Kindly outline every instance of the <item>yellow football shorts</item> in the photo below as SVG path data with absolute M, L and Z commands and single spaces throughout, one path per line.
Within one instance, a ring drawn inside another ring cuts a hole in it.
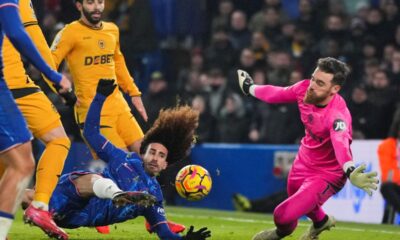
M 31 88 L 23 88 L 21 89 L 15 89 L 11 90 L 14 96 L 14 98 L 18 106 L 27 122 L 29 128 L 34 136 L 39 138 L 51 130 L 58 127 L 63 126 L 60 120 L 60 116 L 55 107 L 50 101 L 44 93 L 38 88 L 37 89 Z
M 105 115 L 101 116 L 100 123 L 100 133 L 106 138 L 114 145 L 119 148 L 127 149 L 127 147 L 131 145 L 138 140 L 140 140 L 144 135 L 142 130 L 136 120 L 130 112 L 127 111 L 120 114 L 114 115 Z M 81 134 L 83 130 L 82 127 L 84 125 L 78 122 L 78 124 L 81 128 Z

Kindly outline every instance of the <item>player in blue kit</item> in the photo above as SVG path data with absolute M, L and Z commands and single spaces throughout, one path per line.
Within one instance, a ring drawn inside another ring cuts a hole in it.
M 4 172 L 0 173 L 1 177 L 0 182 L 0 240 L 5 240 L 14 218 L 14 214 L 20 202 L 23 191 L 31 179 L 34 169 L 34 160 L 32 154 L 30 141 L 32 136 L 27 127 L 26 123 L 17 107 L 9 90 L 6 85 L 3 75 L 3 62 L 0 58 L 0 165 Z M 24 29 L 19 16 L 17 0 L 0 0 L 0 53 L 3 40 L 3 33 L 8 37 L 15 48 L 49 79 L 61 87 L 61 92 L 67 92 L 71 87 L 70 81 L 67 78 L 53 70 L 48 66 L 42 58 Z M 51 217 L 46 220 L 52 222 Z
M 108 163 L 101 175 L 89 172 L 73 172 L 62 176 L 56 188 L 50 201 L 50 210 L 54 212 L 54 218 L 59 227 L 70 228 L 75 228 L 83 226 L 102 226 L 125 221 L 140 216 L 144 216 L 151 226 L 151 230 L 157 233 L 160 239 L 169 239 L 202 240 L 211 236 L 206 227 L 194 232 L 192 226 L 185 236 L 173 233 L 168 226 L 163 205 L 163 198 L 160 186 L 155 177 L 168 166 L 186 157 L 194 139 L 194 132 L 198 125 L 198 113 L 187 106 L 182 106 L 162 111 L 152 127 L 145 135 L 140 150 L 140 155 L 132 152 L 128 153 L 115 146 L 100 134 L 100 114 L 104 101 L 114 90 L 116 86 L 112 80 L 100 80 L 97 89 L 97 93 L 90 107 L 84 127 L 84 135 L 89 144 L 99 157 Z M 147 192 L 155 197 L 155 205 L 145 207 L 148 199 L 144 200 L 141 205 L 133 204 L 127 204 L 118 208 L 113 201 L 115 195 L 124 191 L 139 192 Z

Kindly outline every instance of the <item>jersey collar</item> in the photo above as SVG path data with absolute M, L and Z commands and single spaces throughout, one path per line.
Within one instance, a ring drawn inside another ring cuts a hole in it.
M 93 30 L 102 30 L 104 25 L 102 21 L 101 23 L 101 26 L 99 27 L 95 27 L 88 25 L 81 19 L 80 18 L 78 22 L 82 25 Z

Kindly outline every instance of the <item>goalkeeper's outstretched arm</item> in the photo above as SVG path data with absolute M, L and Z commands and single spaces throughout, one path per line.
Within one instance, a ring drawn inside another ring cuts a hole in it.
M 242 70 L 237 70 L 238 81 L 239 85 L 243 93 L 247 96 L 251 95 L 265 102 L 270 103 L 292 103 L 297 101 L 297 95 L 294 89 L 301 83 L 296 84 L 289 87 L 283 87 L 268 85 L 255 85 L 253 80 L 247 72 Z

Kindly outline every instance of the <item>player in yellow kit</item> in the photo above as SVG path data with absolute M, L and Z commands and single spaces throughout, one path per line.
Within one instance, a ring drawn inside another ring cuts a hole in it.
M 105 4 L 105 0 L 76 0 L 76 6 L 81 13 L 81 18 L 65 26 L 58 34 L 55 38 L 51 47 L 53 57 L 57 66 L 65 59 L 71 73 L 75 88 L 75 92 L 78 99 L 78 103 L 75 107 L 75 117 L 78 124 L 82 129 L 83 127 L 90 104 L 95 96 L 95 92 L 99 79 L 103 78 L 116 80 L 120 88 L 131 97 L 132 102 L 146 122 L 147 120 L 147 115 L 141 99 L 141 93 L 135 84 L 133 79 L 127 69 L 124 58 L 120 50 L 119 41 L 119 29 L 115 24 L 108 22 L 100 21 Z M 101 113 L 101 133 L 115 145 L 120 148 L 138 152 L 143 133 L 137 122 L 131 113 L 128 105 L 118 87 L 111 96 L 106 101 Z
M 11 91 L 18 106 L 27 121 L 28 125 L 34 136 L 42 141 L 46 147 L 39 161 L 36 172 L 36 191 L 33 202 L 26 211 L 24 216 L 25 220 L 39 226 L 43 229 L 45 224 L 49 228 L 53 228 L 55 232 L 61 231 L 52 220 L 52 216 L 48 211 L 48 204 L 52 193 L 58 181 L 58 177 L 61 173 L 70 147 L 70 141 L 67 136 L 61 123 L 59 114 L 53 105 L 40 89 L 26 74 L 20 54 L 13 46 L 7 37 L 3 43 L 3 58 L 4 66 L 3 71 L 6 82 Z M 20 0 L 19 3 L 20 16 L 26 30 L 41 54 L 51 68 L 55 69 L 55 65 L 49 48 L 39 26 L 30 0 Z M 68 79 L 63 79 L 60 85 L 70 89 L 72 85 Z M 36 222 L 38 217 L 42 218 L 43 222 Z M 53 88 L 52 83 L 48 84 Z

